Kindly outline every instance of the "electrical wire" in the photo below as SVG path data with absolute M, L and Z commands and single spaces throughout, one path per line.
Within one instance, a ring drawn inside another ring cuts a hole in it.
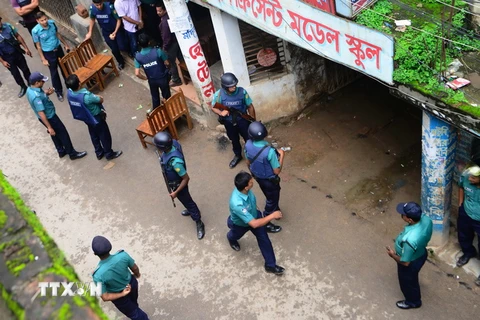
M 480 5 L 476 5 L 473 3 L 480 3 L 480 1 L 471 0 L 472 2 L 465 1 L 463 0 L 458 0 L 460 1 L 467 4 L 472 6 L 476 8 L 480 8 Z
M 448 7 L 450 7 L 459 11 L 460 11 L 464 12 L 473 16 L 480 17 L 480 15 L 478 14 L 476 14 L 468 10 L 463 10 L 465 9 L 458 8 L 449 4 L 443 2 L 439 0 L 435 0 L 435 1 L 444 5 Z

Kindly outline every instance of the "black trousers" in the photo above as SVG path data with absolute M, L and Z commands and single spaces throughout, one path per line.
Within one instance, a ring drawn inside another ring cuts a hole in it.
M 112 33 L 102 30 L 102 34 L 105 41 L 110 48 L 113 54 L 119 65 L 124 66 L 125 62 L 123 56 L 121 55 L 120 48 L 118 42 L 119 41 L 118 34 L 114 40 L 111 40 L 109 36 Z M 120 34 L 120 29 L 119 32 Z
M 55 132 L 55 136 L 50 136 L 54 144 L 59 155 L 70 154 L 68 155 L 73 155 L 77 152 L 73 147 L 70 137 L 66 128 L 60 118 L 56 115 L 48 120 Z M 41 120 L 41 119 L 38 120 L 45 126 Z
M 280 209 L 279 207 L 280 191 L 281 190 L 280 183 L 273 182 L 268 179 L 259 179 L 255 178 L 266 198 L 266 201 L 264 214 L 265 216 L 271 214 L 271 213 Z
M 152 99 L 152 110 L 160 106 L 161 101 L 160 99 L 159 88 L 160 90 L 163 98 L 166 99 L 170 98 L 171 94 L 169 85 L 168 81 L 168 77 L 164 77 L 159 79 L 148 79 L 148 82 Z
M 188 185 L 180 191 L 177 195 L 177 199 L 181 202 L 188 211 L 190 214 L 191 218 L 195 221 L 199 221 L 201 218 L 201 214 L 199 209 L 195 202 L 193 200 L 189 192 Z
M 38 24 L 36 21 L 32 21 L 34 22 L 26 22 L 25 25 L 30 35 L 31 37 L 32 35 L 32 31 L 34 27 Z M 34 42 L 33 45 L 34 43 L 34 48 L 36 48 L 36 46 Z M 32 36 L 32 40 L 33 42 L 33 38 Z
M 179 77 L 176 61 L 178 57 L 179 61 L 183 61 L 183 57 L 178 43 L 176 40 L 170 47 L 167 51 L 168 58 L 170 63 L 170 67 L 169 69 L 172 79 L 173 82 L 179 82 L 181 81 Z
M 28 84 L 28 80 L 31 73 L 28 66 L 24 55 L 18 52 L 14 52 L 13 54 L 2 57 L 3 59 L 10 64 L 9 70 L 18 85 L 25 88 Z M 23 74 L 23 78 L 20 73 L 20 69 Z M 26 84 L 23 79 L 24 78 L 26 80 Z
M 60 65 L 59 64 L 58 59 L 64 57 L 64 52 L 61 46 L 59 46 L 53 51 L 43 52 L 45 58 L 49 63 L 49 68 L 51 76 L 52 83 L 57 94 L 62 94 L 63 90 L 62 84 L 60 78 L 60 72 L 64 78 L 64 76 L 60 69 Z
M 276 259 L 272 245 L 267 232 L 265 226 L 260 227 L 256 228 L 248 227 L 244 227 L 236 225 L 232 222 L 230 215 L 227 220 L 227 225 L 230 230 L 227 234 L 227 239 L 230 241 L 237 241 L 242 238 L 244 234 L 250 231 L 255 235 L 260 250 L 264 258 L 265 262 L 265 266 L 271 267 L 275 267 L 276 263 Z M 257 210 L 257 218 L 261 218 L 261 213 Z
M 103 155 L 107 158 L 111 157 L 114 153 L 112 149 L 112 140 L 110 131 L 108 125 L 105 120 L 106 114 L 102 112 L 94 117 L 99 122 L 95 126 L 87 124 L 91 140 L 94 147 L 96 155 L 99 156 Z
M 148 316 L 143 310 L 139 308 L 138 301 L 138 282 L 136 278 L 132 275 L 130 282 L 131 290 L 129 294 L 125 296 L 118 299 L 111 301 L 117 308 L 120 311 L 127 317 L 130 319 L 139 320 L 149 320 Z
M 398 277 L 401 290 L 404 295 L 407 304 L 414 307 L 418 307 L 422 305 L 420 287 L 419 282 L 418 275 L 421 269 L 425 263 L 427 259 L 427 252 L 425 248 L 425 252 L 423 256 L 411 262 L 410 262 L 408 266 L 404 266 L 398 263 L 397 262 L 398 273 Z
M 240 137 L 241 135 L 245 142 L 249 139 L 248 134 L 248 128 L 250 123 L 246 120 L 238 116 L 236 125 L 229 121 L 225 121 L 224 125 L 225 127 L 228 138 L 231 140 L 234 154 L 242 158 L 242 150 L 240 142 Z
M 474 237 L 476 232 L 478 239 L 478 247 L 480 251 L 480 221 L 475 220 L 469 217 L 465 211 L 463 204 L 459 208 L 457 223 L 458 240 L 464 254 L 470 257 L 474 257 L 477 252 L 473 244 Z

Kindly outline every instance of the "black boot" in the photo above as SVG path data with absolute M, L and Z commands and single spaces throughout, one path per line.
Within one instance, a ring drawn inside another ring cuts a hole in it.
M 204 237 L 205 233 L 205 228 L 204 223 L 200 220 L 196 222 L 197 230 L 197 238 L 200 240 Z
M 231 169 L 235 167 L 242 159 L 242 157 L 237 155 L 235 155 L 233 159 L 231 161 L 229 165 L 229 166 Z
M 27 87 L 25 86 L 21 86 L 20 90 L 18 94 L 18 98 L 22 98 L 26 93 Z

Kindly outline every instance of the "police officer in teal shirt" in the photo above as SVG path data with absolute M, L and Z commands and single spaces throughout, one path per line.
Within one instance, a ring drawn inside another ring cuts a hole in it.
M 74 74 L 67 77 L 66 83 L 67 89 L 68 87 L 67 99 L 75 119 L 75 110 L 82 110 L 89 114 L 80 114 L 84 116 L 77 119 L 83 121 L 87 124 L 90 137 L 98 160 L 100 160 L 105 156 L 107 160 L 112 160 L 119 157 L 124 152 L 120 151 L 112 151 L 112 137 L 107 123 L 106 122 L 106 114 L 103 105 L 103 97 L 95 95 L 86 89 L 84 88 L 80 88 L 80 82 L 78 76 Z
M 49 68 L 53 84 L 57 97 L 60 102 L 64 101 L 62 84 L 60 79 L 59 70 L 60 66 L 58 60 L 64 56 L 64 52 L 60 44 L 63 43 L 68 54 L 70 49 L 67 43 L 58 31 L 57 27 L 53 20 L 49 20 L 44 12 L 41 11 L 36 14 L 36 17 L 38 24 L 33 28 L 32 33 L 33 40 L 37 48 L 43 64 Z
M 246 233 L 250 231 L 254 234 L 261 252 L 265 260 L 265 271 L 277 275 L 282 275 L 285 269 L 277 265 L 274 251 L 265 226 L 273 220 L 282 218 L 282 212 L 276 211 L 267 216 L 263 217 L 261 213 L 257 208 L 255 196 L 251 190 L 253 187 L 253 177 L 247 172 L 241 171 L 234 177 L 235 188 L 231 194 L 229 206 L 230 211 L 230 215 L 227 220 L 227 226 L 231 229 L 227 234 L 227 238 L 232 249 L 236 251 L 240 251 L 240 245 L 238 241 Z
M 102 236 L 95 236 L 92 241 L 92 249 L 95 255 L 99 257 L 100 261 L 92 275 L 93 281 L 102 283 L 102 293 L 101 297 L 103 301 L 111 301 L 124 315 L 130 319 L 141 320 L 148 320 L 148 316 L 138 305 L 138 283 L 137 279 L 141 276 L 139 268 L 131 256 L 123 250 L 119 250 L 116 254 L 110 254 L 112 246 L 109 240 Z
M 61 158 L 68 154 L 71 160 L 80 159 L 88 154 L 85 152 L 77 152 L 74 148 L 70 139 L 68 132 L 60 118 L 56 115 L 54 103 L 48 97 L 54 92 L 54 88 L 50 88 L 45 92 L 42 88 L 48 78 L 39 72 L 33 72 L 30 77 L 29 80 L 31 86 L 27 90 L 27 98 L 32 109 L 41 123 L 46 127 L 55 146 L 59 156 Z
M 409 202 L 405 203 L 401 203 L 397 205 L 397 212 L 400 213 L 402 218 L 407 224 L 395 240 L 395 251 L 387 245 L 387 252 L 389 256 L 397 262 L 398 277 L 401 290 L 405 297 L 405 300 L 397 301 L 396 306 L 401 309 L 419 308 L 422 304 L 418 274 L 426 261 L 428 256 L 426 247 L 431 238 L 433 224 L 431 219 L 422 213 L 421 207 L 416 202 Z
M 459 182 L 459 193 L 458 197 L 459 203 L 459 210 L 457 224 L 458 238 L 463 254 L 457 261 L 457 266 L 461 267 L 469 262 L 470 258 L 477 256 L 477 251 L 473 245 L 474 237 L 476 232 L 478 239 L 478 245 L 480 249 L 480 167 L 474 166 L 467 169 L 462 175 Z M 476 285 L 480 285 L 480 275 L 476 281 Z

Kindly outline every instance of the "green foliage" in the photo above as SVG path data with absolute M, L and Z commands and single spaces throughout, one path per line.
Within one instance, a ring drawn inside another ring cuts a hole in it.
M 64 303 L 54 314 L 52 318 L 55 319 L 68 320 L 72 318 L 72 315 L 71 311 L 70 306 L 68 303 Z
M 5 212 L 6 211 L 0 210 L 0 229 L 2 229 L 5 225 L 8 219 L 8 217 Z
M 453 27 L 442 29 L 440 21 L 444 10 L 444 20 L 449 17 L 449 10 L 435 0 L 421 0 L 424 9 L 417 8 L 418 0 L 402 0 L 402 2 L 411 6 L 415 9 L 424 11 L 435 16 L 438 23 L 434 23 L 412 12 L 403 9 L 387 0 L 380 0 L 369 10 L 363 10 L 356 19 L 357 23 L 385 32 L 385 26 L 394 25 L 393 19 L 388 19 L 387 17 L 398 19 L 410 19 L 413 26 L 423 30 L 423 32 L 409 28 L 404 32 L 390 31 L 394 27 L 386 29 L 395 36 L 395 54 L 394 59 L 396 67 L 393 76 L 394 81 L 411 86 L 420 91 L 473 114 L 480 115 L 479 111 L 471 107 L 462 92 L 457 92 L 446 87 L 441 80 L 441 76 L 451 61 L 461 55 L 461 51 L 469 51 L 473 50 L 461 44 L 480 49 L 480 41 L 473 38 L 473 31 L 463 31 L 467 26 L 466 15 L 464 11 L 455 10 L 451 23 Z M 445 56 L 442 60 L 442 40 L 436 36 L 450 39 L 458 43 L 445 42 Z M 454 5 L 459 8 L 468 8 L 467 3 L 459 2 Z M 461 32 L 457 31 L 462 28 Z
M 36 215 L 27 207 L 14 188 L 8 182 L 0 170 L 0 188 L 4 194 L 13 202 L 18 210 L 34 233 L 41 241 L 52 263 L 52 267 L 43 271 L 40 276 L 53 273 L 65 277 L 67 281 L 74 282 L 81 282 L 78 277 L 73 268 L 66 259 L 62 251 L 57 246 L 38 219 Z M 74 299 L 74 303 L 79 306 L 88 305 L 100 319 L 108 320 L 108 317 L 104 314 L 99 305 L 97 298 L 88 295 Z M 23 315 L 18 317 L 15 305 L 9 305 L 10 309 L 16 314 L 18 319 L 24 319 L 24 311 L 20 309 Z M 63 309 L 62 314 L 68 316 L 71 308 L 62 306 Z M 24 258 L 28 260 L 33 259 L 33 254 L 25 252 Z M 20 264 L 14 266 L 15 270 L 19 272 L 25 267 Z M 0 244 L 0 249 L 4 250 L 9 245 Z M 1 285 L 3 297 L 4 293 L 8 295 Z M 67 318 L 57 318 L 60 319 L 69 319 Z M 79 299 L 85 302 L 79 302 Z M 11 301 L 16 304 L 14 300 Z
M 13 298 L 11 294 L 7 291 L 1 283 L 0 282 L 0 287 L 2 298 L 6 303 L 8 308 L 9 308 L 16 317 L 19 320 L 24 320 L 25 318 L 25 312 L 20 306 Z

